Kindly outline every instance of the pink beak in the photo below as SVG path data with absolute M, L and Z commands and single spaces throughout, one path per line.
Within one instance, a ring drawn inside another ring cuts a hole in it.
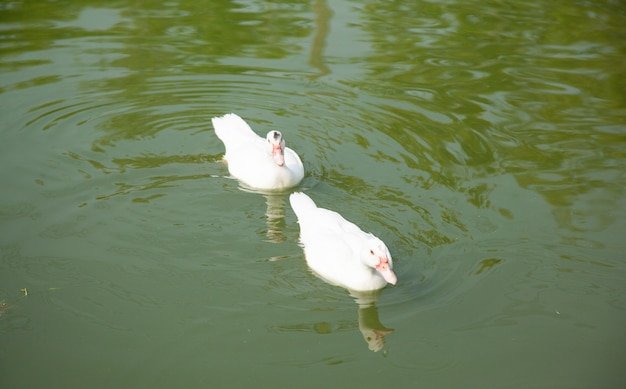
M 280 145 L 273 145 L 272 151 L 272 155 L 275 162 L 281 168 L 284 164 L 284 158 L 283 151 Z
M 389 261 L 387 257 L 380 257 L 380 261 L 378 265 L 376 265 L 376 268 L 383 278 L 389 283 L 393 285 L 395 285 L 397 281 L 397 278 L 395 274 L 392 270 L 389 264 Z

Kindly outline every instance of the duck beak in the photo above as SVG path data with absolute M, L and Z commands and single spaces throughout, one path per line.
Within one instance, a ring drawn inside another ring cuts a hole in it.
M 284 156 L 282 148 L 280 144 L 278 145 L 273 145 L 272 151 L 272 155 L 275 162 L 281 168 L 284 164 Z
M 393 285 L 397 284 L 397 277 L 391 268 L 387 257 L 380 257 L 379 265 L 376 265 L 376 269 L 387 282 Z

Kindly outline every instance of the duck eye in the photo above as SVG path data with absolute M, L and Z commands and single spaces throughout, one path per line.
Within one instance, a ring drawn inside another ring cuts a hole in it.
M 370 254 L 373 255 L 374 255 L 374 252 L 371 248 L 370 250 Z

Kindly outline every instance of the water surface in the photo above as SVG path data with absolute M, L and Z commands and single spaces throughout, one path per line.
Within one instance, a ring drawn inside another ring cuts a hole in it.
M 171 1 L 160 4 L 101 1 L 17 1 L 0 3 L 0 232 L 0 382 L 6 387 L 216 387 L 287 386 L 510 387 L 624 387 L 626 354 L 625 168 L 626 156 L 626 10 L 620 1 L 589 2 L 415 1 L 311 1 Z M 298 226 L 286 200 L 289 193 L 266 195 L 243 189 L 222 164 L 223 147 L 210 126 L 210 117 L 236 111 L 260 133 L 279 128 L 304 161 L 307 174 L 300 187 L 321 206 L 334 209 L 388 243 L 400 282 L 373 295 L 357 296 L 323 282 L 308 271 L 298 241 Z

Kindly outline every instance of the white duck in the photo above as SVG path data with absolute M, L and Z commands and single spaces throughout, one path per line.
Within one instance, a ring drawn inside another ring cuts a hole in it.
M 228 162 L 229 173 L 251 188 L 266 190 L 277 190 L 289 188 L 297 185 L 304 178 L 304 168 L 299 156 L 291 149 L 286 147 L 281 132 L 275 130 L 269 131 L 265 139 L 257 135 L 243 119 L 234 113 L 212 118 L 212 123 L 219 138 L 224 144 L 226 150 L 224 158 Z
M 306 260 L 310 268 L 319 276 L 330 283 L 355 291 L 368 291 L 382 289 L 387 283 L 396 284 L 397 278 L 392 269 L 393 265 L 391 255 L 383 242 L 372 234 L 363 232 L 359 227 L 343 218 L 340 214 L 317 206 L 310 197 L 303 193 L 297 192 L 290 195 L 290 202 L 300 225 L 300 240 L 304 248 Z

